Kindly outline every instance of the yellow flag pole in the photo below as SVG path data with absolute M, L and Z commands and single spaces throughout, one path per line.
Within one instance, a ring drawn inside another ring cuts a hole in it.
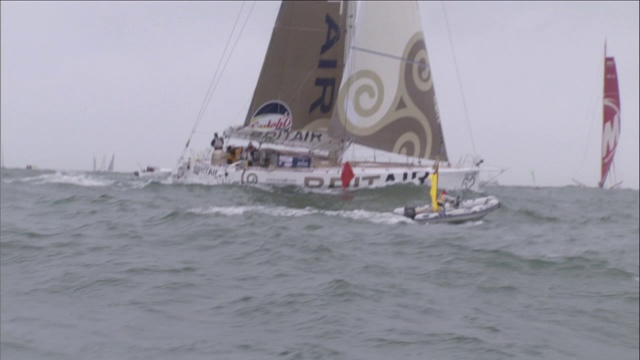
M 439 209 L 437 201 L 438 191 L 438 176 L 439 164 L 439 160 L 436 160 L 436 161 L 433 167 L 433 173 L 431 176 L 431 183 L 430 194 L 433 211 L 435 212 Z

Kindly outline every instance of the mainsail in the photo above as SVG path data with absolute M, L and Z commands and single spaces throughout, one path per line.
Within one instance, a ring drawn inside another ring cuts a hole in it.
M 360 2 L 356 12 L 355 2 L 327 1 L 283 1 L 276 22 L 256 89 L 243 126 L 254 130 L 305 131 L 328 130 L 332 138 L 346 140 L 375 149 L 413 157 L 449 161 L 446 150 L 417 2 Z M 388 19 L 403 19 L 393 23 Z
M 620 103 L 617 73 L 614 58 L 606 56 L 606 43 L 605 46 L 604 84 L 603 103 L 603 116 L 602 139 L 601 174 L 601 178 L 598 185 L 603 188 L 613 162 L 620 134 Z
M 356 22 L 356 30 L 347 42 L 350 46 L 337 102 L 329 127 L 329 133 L 336 138 L 349 137 L 356 143 L 373 148 L 414 157 L 448 161 L 423 32 L 417 2 L 366 1 L 359 4 Z M 389 19 L 402 19 L 395 22 Z
M 286 1 L 282 2 L 263 65 L 262 69 L 244 125 L 256 129 L 285 130 L 309 130 L 326 129 L 335 105 L 344 66 L 344 44 L 346 24 L 346 12 L 342 1 Z

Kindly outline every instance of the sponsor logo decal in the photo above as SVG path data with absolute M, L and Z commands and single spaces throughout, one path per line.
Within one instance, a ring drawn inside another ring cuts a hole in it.
M 249 136 L 249 140 L 267 144 L 284 144 L 289 142 L 308 143 L 322 143 L 322 132 L 308 131 L 292 131 L 284 130 L 282 131 L 276 131 L 262 132 L 258 131 L 252 132 Z
M 193 168 L 193 173 L 197 175 L 217 176 L 218 174 L 218 169 L 215 169 L 209 166 L 204 165 L 200 164 L 195 164 Z
M 602 146 L 602 154 L 604 154 L 604 160 L 609 162 L 613 154 L 617 145 L 620 132 L 620 122 L 619 109 L 614 99 L 604 98 L 604 110 L 612 119 L 603 123 L 603 132 L 602 137 L 603 141 Z
M 249 126 L 252 128 L 263 130 L 290 130 L 292 125 L 292 117 L 290 109 L 284 102 L 273 100 L 266 103 L 259 108 L 253 116 Z
M 404 173 L 392 174 L 388 174 L 384 179 L 385 183 L 406 182 L 413 182 L 422 185 L 429 176 L 429 172 L 424 172 L 424 176 L 418 176 L 422 173 L 416 172 L 402 172 Z M 328 183 L 325 184 L 325 180 L 321 177 L 308 176 L 304 178 L 304 186 L 311 188 L 320 188 L 326 185 L 329 188 L 333 188 L 342 186 L 342 181 L 341 177 L 332 177 L 328 179 Z M 375 186 L 383 180 L 382 175 L 371 175 L 367 176 L 355 176 L 349 186 L 349 188 L 368 187 Z
M 337 84 L 334 71 L 331 71 L 331 76 L 318 76 L 315 80 L 315 86 L 323 88 L 321 94 L 309 107 L 309 113 L 311 113 L 318 109 L 324 114 L 330 113 L 333 108 L 334 102 L 335 89 Z M 322 56 L 334 46 L 339 41 L 341 33 L 338 24 L 326 13 L 325 22 L 327 26 L 326 42 L 321 46 L 320 55 Z M 320 57 L 317 69 L 318 69 L 318 74 L 322 74 L 322 69 L 335 70 L 338 66 L 338 60 L 334 58 L 333 59 L 321 58 Z

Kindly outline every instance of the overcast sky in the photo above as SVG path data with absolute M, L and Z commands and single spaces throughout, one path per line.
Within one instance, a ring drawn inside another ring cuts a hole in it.
M 193 126 L 240 9 L 242 2 L 1 2 L 1 141 L 7 167 L 24 167 L 27 163 L 43 168 L 67 170 L 91 170 L 94 157 L 115 154 L 115 171 L 135 171 L 139 164 L 174 167 Z M 621 136 L 615 163 L 617 180 L 624 180 L 623 187 L 639 188 L 639 2 L 515 2 L 453 2 L 443 4 L 439 2 L 421 2 L 420 9 L 448 153 L 453 164 L 463 155 L 475 152 L 484 158 L 486 164 L 510 169 L 497 180 L 506 185 L 532 185 L 532 170 L 538 185 L 568 185 L 575 178 L 590 185 L 596 185 L 600 170 L 601 105 L 603 52 L 605 37 L 609 54 L 616 58 L 621 94 Z M 212 100 L 191 144 L 198 148 L 207 147 L 213 133 L 243 122 L 280 4 L 262 1 L 245 3 L 240 24 L 250 15 L 232 58 L 221 77 Z M 456 60 L 462 86 L 461 93 L 456 72 Z

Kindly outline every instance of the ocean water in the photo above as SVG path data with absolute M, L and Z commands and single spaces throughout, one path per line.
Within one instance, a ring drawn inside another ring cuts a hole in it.
M 427 189 L 409 185 L 376 190 L 360 190 L 345 196 L 339 191 L 306 191 L 290 188 L 176 185 L 138 180 L 129 175 L 3 169 L 1 178 L 0 305 L 0 354 L 3 359 L 521 359 L 639 359 L 639 191 L 570 188 L 489 187 L 483 193 L 498 196 L 504 205 L 482 221 L 458 225 L 421 225 L 389 213 L 393 208 L 422 202 Z

